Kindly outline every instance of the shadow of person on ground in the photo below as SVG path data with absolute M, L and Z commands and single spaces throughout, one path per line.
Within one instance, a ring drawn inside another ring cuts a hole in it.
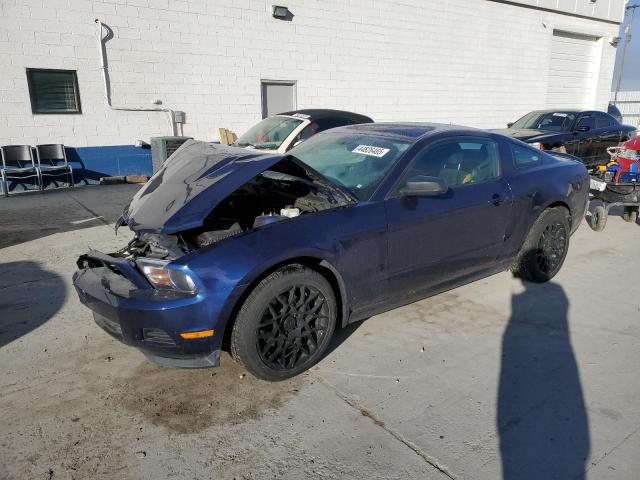
M 42 269 L 38 262 L 28 261 L 5 262 L 0 264 L 0 348 L 16 340 L 42 325 L 52 318 L 60 309 L 64 302 L 67 294 L 65 285 L 62 277 L 55 273 Z
M 586 463 L 590 450 L 590 440 L 587 414 L 576 361 L 571 344 L 568 322 L 569 302 L 561 286 L 555 283 L 535 284 L 523 282 L 524 292 L 513 295 L 511 318 L 503 336 L 501 366 L 497 404 L 497 423 L 504 480 L 565 480 L 583 478 Z

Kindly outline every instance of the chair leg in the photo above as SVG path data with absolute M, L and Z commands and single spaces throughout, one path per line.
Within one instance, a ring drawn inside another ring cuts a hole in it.
M 74 182 L 73 170 L 71 166 L 72 165 L 68 165 L 69 171 L 69 175 L 70 185 L 73 189 L 74 185 L 75 187 Z
M 1 182 L 4 195 L 7 197 L 9 196 L 8 185 L 8 183 L 7 183 L 4 170 L 2 170 L 1 173 Z
M 39 184 L 39 189 L 41 192 L 44 191 L 43 176 L 41 171 L 39 170 L 41 169 L 36 169 L 37 176 L 37 180 Z

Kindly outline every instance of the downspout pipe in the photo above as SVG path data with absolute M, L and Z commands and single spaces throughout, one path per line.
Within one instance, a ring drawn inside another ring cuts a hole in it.
M 112 36 L 112 30 L 105 24 L 96 18 L 95 21 L 98 27 L 98 44 L 104 88 L 104 99 L 106 106 L 115 111 L 132 111 L 155 112 L 163 112 L 167 113 L 173 136 L 177 136 L 177 127 L 175 121 L 174 112 L 172 109 L 164 108 L 140 107 L 112 106 L 110 82 L 106 50 L 106 43 Z M 103 38 L 103 29 L 107 31 L 107 35 Z

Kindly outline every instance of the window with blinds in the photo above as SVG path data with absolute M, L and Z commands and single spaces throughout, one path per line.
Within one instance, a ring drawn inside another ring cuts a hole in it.
M 72 70 L 30 69 L 27 69 L 27 75 L 32 111 L 35 114 L 76 114 L 81 113 L 80 101 L 78 87 L 76 71 Z

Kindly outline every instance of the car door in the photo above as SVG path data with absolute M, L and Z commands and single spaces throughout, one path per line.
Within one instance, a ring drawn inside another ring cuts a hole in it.
M 508 185 L 501 175 L 501 163 L 498 143 L 488 136 L 468 137 L 462 136 L 439 141 L 426 147 L 415 156 L 386 200 L 388 231 L 388 281 L 390 295 L 396 298 L 417 297 L 446 283 L 483 270 L 493 263 L 500 250 L 512 209 L 511 193 Z M 400 191 L 407 181 L 418 176 L 437 177 L 443 179 L 449 186 L 447 193 L 436 196 L 404 196 Z
M 587 112 L 579 115 L 575 124 L 574 130 L 572 134 L 575 139 L 575 150 L 573 154 L 578 157 L 588 166 L 593 165 L 597 163 L 597 154 L 599 146 L 596 140 L 597 137 L 595 115 L 591 112 Z
M 620 143 L 622 132 L 619 124 L 612 116 L 603 112 L 596 112 L 597 132 L 597 136 L 596 141 L 598 146 L 595 154 L 596 158 L 595 159 L 598 163 L 603 164 L 609 161 L 610 157 L 607 152 L 607 148 L 616 146 Z

